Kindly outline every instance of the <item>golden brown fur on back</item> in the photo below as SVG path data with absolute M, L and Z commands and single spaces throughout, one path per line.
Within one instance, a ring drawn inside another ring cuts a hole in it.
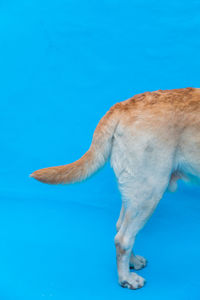
M 135 103 L 141 102 L 142 101 L 144 105 L 153 105 L 159 102 L 166 103 L 170 103 L 174 105 L 175 105 L 187 102 L 189 106 L 192 101 L 196 99 L 200 96 L 200 89 L 198 88 L 184 88 L 182 89 L 162 90 L 155 91 L 151 92 L 147 92 L 140 94 L 138 94 L 132 97 L 125 101 L 123 102 L 126 104 L 130 105 L 134 102 Z
M 200 120 L 199 116 L 200 110 L 200 89 L 196 88 L 183 88 L 185 89 L 164 90 L 160 90 L 152 92 L 147 92 L 140 94 L 138 94 L 127 100 L 120 103 L 119 107 L 122 115 L 120 119 L 125 126 L 129 126 L 132 122 L 136 122 L 141 119 L 145 120 L 142 126 L 153 127 L 163 126 L 165 124 L 167 127 L 171 125 L 175 126 L 177 128 L 183 128 L 188 125 L 197 126 L 194 124 L 199 124 Z M 167 123 L 170 122 L 171 124 Z

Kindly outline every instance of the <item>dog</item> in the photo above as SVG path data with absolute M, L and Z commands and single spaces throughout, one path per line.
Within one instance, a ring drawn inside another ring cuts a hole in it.
M 117 264 L 119 284 L 123 287 L 131 289 L 137 289 L 143 287 L 145 279 L 135 273 L 131 272 L 129 268 L 140 269 L 146 266 L 146 259 L 133 253 L 133 247 L 136 236 L 152 214 L 166 190 L 176 191 L 177 179 L 191 179 L 200 177 L 200 88 L 184 88 L 171 90 L 161 90 L 139 94 L 129 99 L 114 105 L 99 122 L 93 136 L 92 143 L 88 151 L 78 160 L 70 164 L 61 166 L 41 169 L 34 172 L 30 176 L 44 183 L 53 184 L 73 183 L 86 179 L 104 165 L 109 158 L 117 179 L 122 198 L 122 206 L 119 218 L 117 222 L 117 233 L 115 237 Z

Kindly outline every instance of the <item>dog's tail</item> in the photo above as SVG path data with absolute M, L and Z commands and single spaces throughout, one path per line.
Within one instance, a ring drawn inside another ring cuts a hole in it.
M 79 182 L 87 178 L 104 165 L 109 156 L 111 151 L 113 135 L 119 119 L 119 114 L 118 103 L 110 109 L 100 121 L 95 131 L 93 136 L 92 143 L 88 151 L 78 160 L 70 164 L 55 167 L 51 167 L 38 170 L 32 173 L 30 176 L 44 183 L 52 184 L 69 183 Z

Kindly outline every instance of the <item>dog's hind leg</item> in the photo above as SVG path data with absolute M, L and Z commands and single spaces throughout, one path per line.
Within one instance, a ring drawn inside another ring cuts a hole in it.
M 130 268 L 132 268 L 136 270 L 137 270 L 141 269 L 145 267 L 147 263 L 147 260 L 143 257 L 139 255 L 135 255 L 132 251 L 131 253 L 130 258 Z M 125 213 L 123 204 L 122 202 L 121 212 L 120 210 L 120 215 L 116 224 L 117 233 L 119 231 L 123 221 L 124 217 L 124 211 Z
M 147 261 L 143 256 L 137 255 L 135 255 L 132 251 L 130 258 L 130 268 L 132 269 L 139 270 L 143 268 L 147 265 Z
M 116 228 L 117 232 L 118 232 L 120 228 L 124 218 L 124 207 L 122 202 L 121 210 L 120 211 L 120 215 L 116 224 Z
M 167 187 L 169 182 L 170 172 L 169 172 L 162 178 L 156 176 L 150 178 L 146 178 L 145 185 L 143 180 L 134 178 L 134 181 L 126 178 L 126 182 L 121 189 L 124 209 L 123 219 L 119 230 L 115 237 L 115 241 L 117 257 L 117 262 L 119 282 L 122 287 L 127 287 L 131 289 L 135 289 L 140 288 L 144 285 L 145 280 L 140 276 L 135 273 L 130 272 L 130 259 L 136 235 L 146 222 L 153 212 L 158 203 Z

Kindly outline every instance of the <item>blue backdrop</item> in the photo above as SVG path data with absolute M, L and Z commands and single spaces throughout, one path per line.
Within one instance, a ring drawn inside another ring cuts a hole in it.
M 95 1 L 65 0 L 49 1 L 30 0 L 6 1 L 0 2 L 0 125 L 1 129 L 0 208 L 0 300 L 77 299 L 168 299 L 195 300 L 200 298 L 199 286 L 200 276 L 199 242 L 200 216 L 199 188 L 181 184 L 176 194 L 166 194 L 150 221 L 139 235 L 136 244 L 136 252 L 147 257 L 149 263 L 147 268 L 137 272 L 148 280 L 144 289 L 133 291 L 120 288 L 117 283 L 114 242 L 115 226 L 120 208 L 120 197 L 113 173 L 108 164 L 97 174 L 85 183 L 68 186 L 53 186 L 43 185 L 27 177 L 31 172 L 39 168 L 72 162 L 80 157 L 89 147 L 94 129 L 102 116 L 114 103 L 127 99 L 137 93 L 154 90 L 187 87 L 199 87 L 200 60 L 199 56 L 200 42 L 200 2 L 193 0 L 189 1 L 119 0 Z

